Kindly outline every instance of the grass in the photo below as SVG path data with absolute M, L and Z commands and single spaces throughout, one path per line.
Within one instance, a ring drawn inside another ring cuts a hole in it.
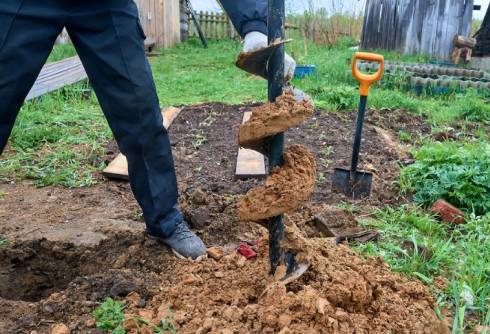
M 0 179 L 5 180 L 32 179 L 37 186 L 60 185 L 71 187 L 78 187 L 96 184 L 95 172 L 103 167 L 104 144 L 111 138 L 111 134 L 94 96 L 87 100 L 82 97 L 83 83 L 67 89 L 45 96 L 39 100 L 27 102 L 22 109 L 18 117 L 10 139 L 10 145 L 6 158 L 0 161 Z
M 137 317 L 133 317 L 126 319 L 123 311 L 124 308 L 121 302 L 113 300 L 112 298 L 108 297 L 101 305 L 94 310 L 92 314 L 96 322 L 96 328 L 108 331 L 113 334 L 125 334 L 124 324 L 125 320 L 129 320 L 134 321 L 139 330 L 143 324 L 148 327 L 156 334 L 161 334 L 168 333 L 175 334 L 177 333 L 172 313 L 168 305 L 167 308 L 167 316 L 162 319 L 158 325 L 151 323 L 150 320 Z
M 357 250 L 367 256 L 382 256 L 394 271 L 401 272 L 407 275 L 416 277 L 431 287 L 438 297 L 438 308 L 435 312 L 440 312 L 443 307 L 454 311 L 453 333 L 462 333 L 473 328 L 476 324 L 485 325 L 490 325 L 490 214 L 483 216 L 469 215 L 466 223 L 455 227 L 439 223 L 434 217 L 415 207 L 403 206 L 399 208 L 389 208 L 375 211 L 375 220 L 366 220 L 361 223 L 367 227 L 378 229 L 381 233 L 382 238 L 381 242 L 357 246 Z M 441 289 L 436 279 L 442 277 L 445 282 L 446 287 Z M 402 247 L 409 244 L 413 247 Z
M 63 45 L 56 45 L 53 49 L 47 61 L 48 63 L 57 61 L 62 60 L 66 58 L 71 57 L 76 55 L 76 51 L 75 50 L 71 44 L 65 44 Z

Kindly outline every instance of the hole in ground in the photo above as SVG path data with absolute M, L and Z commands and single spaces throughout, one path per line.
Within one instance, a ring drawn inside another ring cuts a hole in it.
M 41 300 L 56 292 L 64 290 L 71 282 L 80 277 L 104 273 L 114 268 L 119 269 L 133 269 L 143 272 L 152 272 L 159 273 L 164 269 L 171 267 L 170 254 L 163 246 L 157 245 L 139 235 L 119 235 L 103 241 L 97 247 L 90 247 L 84 246 L 76 247 L 72 244 L 60 242 L 52 242 L 44 239 L 18 243 L 0 249 L 0 297 L 11 300 L 20 300 L 34 302 Z M 169 266 L 165 266 L 165 262 L 170 262 Z

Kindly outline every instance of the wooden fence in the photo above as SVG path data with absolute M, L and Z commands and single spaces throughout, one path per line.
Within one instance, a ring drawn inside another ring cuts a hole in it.
M 473 5 L 473 0 L 367 0 L 361 42 L 361 49 L 374 49 L 395 50 L 407 54 L 424 54 L 441 59 L 449 59 L 453 48 L 453 39 L 456 34 L 468 37 L 471 32 L 471 28 Z
M 236 38 L 239 36 L 228 17 L 225 13 L 218 13 L 203 11 L 199 11 L 201 12 L 196 12 L 196 15 L 200 24 L 202 30 L 206 38 L 213 39 Z M 194 37 L 198 36 L 197 30 L 194 23 L 190 21 L 189 24 L 189 36 Z
M 362 21 L 361 17 L 354 17 L 350 20 L 344 20 L 344 22 L 338 22 L 334 19 L 328 19 L 319 17 L 312 20 L 299 17 L 288 17 L 285 24 L 286 30 L 286 37 L 292 37 L 296 38 L 299 36 L 308 38 L 319 44 L 334 44 L 338 38 L 349 36 L 359 39 Z M 195 12 L 206 38 L 212 39 L 237 38 L 240 37 L 225 13 L 204 12 Z M 194 37 L 198 36 L 197 30 L 193 22 L 189 21 L 189 36 Z

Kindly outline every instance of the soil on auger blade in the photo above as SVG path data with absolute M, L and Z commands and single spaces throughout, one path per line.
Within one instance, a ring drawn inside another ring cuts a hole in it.
M 280 318 L 280 302 L 273 306 L 260 296 L 268 283 L 267 248 L 262 241 L 256 261 L 247 261 L 235 252 L 240 243 L 252 244 L 266 232 L 260 225 L 239 221 L 237 206 L 242 196 L 249 190 L 264 185 L 264 180 L 236 180 L 234 176 L 236 156 L 239 148 L 235 140 L 244 111 L 250 111 L 253 105 L 235 106 L 219 104 L 186 106 L 169 130 L 174 155 L 180 195 L 179 203 L 193 230 L 210 246 L 221 246 L 228 255 L 219 261 L 209 259 L 199 263 L 177 260 L 168 249 L 145 236 L 142 218 L 128 183 L 109 181 L 99 176 L 97 186 L 74 189 L 53 186 L 38 188 L 27 182 L 0 182 L 0 240 L 5 240 L 0 247 L 0 333 L 50 333 L 54 323 L 63 323 L 71 329 L 71 333 L 97 333 L 91 313 L 107 296 L 123 301 L 133 291 L 139 295 L 138 308 L 130 307 L 128 311 L 154 309 L 153 298 L 167 298 L 176 303 L 182 300 L 189 306 L 189 314 L 200 314 L 201 325 L 234 317 L 235 305 L 240 305 L 238 313 L 249 330 L 241 331 L 255 333 L 253 322 L 259 328 L 265 321 L 261 314 L 269 308 L 279 315 L 271 321 L 272 326 L 281 327 L 274 322 L 288 323 L 288 317 Z M 406 203 L 406 199 L 398 193 L 397 183 L 400 164 L 409 162 L 405 146 L 399 143 L 398 134 L 402 130 L 417 138 L 431 133 L 423 118 L 398 110 L 368 110 L 361 152 L 360 168 L 374 172 L 373 190 L 369 198 L 354 202 L 341 194 L 332 193 L 330 181 L 333 167 L 342 166 L 347 167 L 350 161 L 355 112 L 330 112 L 318 110 L 303 124 L 286 132 L 286 147 L 299 143 L 309 147 L 317 162 L 318 175 L 313 195 L 289 218 L 309 237 L 322 236 L 313 220 L 314 215 L 334 209 L 339 210 L 338 204 L 343 202 L 355 205 L 356 210 L 342 216 L 336 211 L 333 217 L 351 227 L 355 215 L 367 215 L 376 207 Z M 315 266 L 303 276 L 298 284 L 293 283 L 277 296 L 289 304 L 288 316 L 299 302 L 299 311 L 291 325 L 324 317 L 312 308 L 307 315 L 299 299 L 312 286 L 316 294 L 335 306 L 333 315 L 325 311 L 340 326 L 350 326 L 355 316 L 349 309 L 348 303 L 332 301 L 327 293 L 330 284 L 346 296 L 354 281 L 350 279 L 351 271 L 359 273 L 355 278 L 363 283 L 372 271 L 377 279 L 369 282 L 375 299 L 359 313 L 381 327 L 388 322 L 387 315 L 394 317 L 393 324 L 400 318 L 393 312 L 375 312 L 377 305 L 383 310 L 383 303 L 410 317 L 412 323 L 401 321 L 406 329 L 392 332 L 417 333 L 421 322 L 431 319 L 431 302 L 422 283 L 389 272 L 380 259 L 360 260 L 344 246 L 331 247 L 327 238 L 314 241 L 325 246 L 317 251 L 327 268 L 336 263 L 350 274 L 322 277 L 326 271 Z M 181 319 L 189 317 L 182 306 L 168 304 L 174 313 L 178 333 L 191 332 L 198 323 L 184 324 Z M 108 145 L 108 156 L 90 157 L 93 161 L 108 159 L 117 153 L 115 143 Z M 193 297 L 210 303 L 208 312 L 201 303 L 195 312 L 192 303 Z M 182 281 L 190 274 L 195 281 Z M 162 297 L 162 291 L 173 293 L 167 297 Z
M 293 92 L 289 91 L 284 93 L 273 102 L 268 102 L 262 105 L 252 108 L 252 114 L 249 120 L 240 126 L 238 134 L 238 141 L 239 145 L 245 147 L 253 149 L 257 147 L 260 140 L 287 130 L 300 124 L 308 118 L 313 113 L 314 109 L 312 102 L 307 99 L 301 101 L 297 101 Z
M 291 212 L 299 207 L 312 193 L 316 182 L 316 162 L 312 153 L 305 147 L 301 145 L 292 145 L 284 154 L 284 165 L 280 167 L 276 167 L 271 176 L 266 179 L 265 187 L 252 188 L 240 201 L 238 209 L 241 220 L 250 221 L 257 221 L 277 216 L 283 213 Z
M 335 246 L 330 240 L 305 238 L 296 226 L 287 221 L 285 248 L 296 251 L 298 260 L 310 263 L 308 271 L 297 281 L 285 286 L 268 275 L 267 239 L 261 239 L 258 246 L 258 258 L 254 261 L 246 261 L 240 255 L 230 254 L 217 261 L 213 260 L 191 263 L 175 272 L 179 282 L 174 285 L 162 284 L 161 291 L 144 307 L 139 307 L 133 295 L 128 301 L 127 318 L 143 318 L 156 324 L 172 315 L 179 333 L 389 333 L 423 333 L 432 334 L 449 333 L 448 325 L 438 319 L 433 310 L 434 300 L 423 285 L 398 274 L 392 273 L 380 258 L 361 259 L 345 245 Z M 129 333 L 150 333 L 150 327 L 139 323 L 141 327 L 136 329 L 137 321 L 130 320 L 125 323 Z

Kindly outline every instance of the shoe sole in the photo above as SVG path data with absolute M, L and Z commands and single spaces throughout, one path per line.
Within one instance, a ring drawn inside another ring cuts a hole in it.
M 183 255 L 179 253 L 174 249 L 166 244 L 162 239 L 162 238 L 155 236 L 149 235 L 151 234 L 146 233 L 149 239 L 151 239 L 156 241 L 170 249 L 174 254 L 177 258 L 182 259 L 187 259 L 187 258 L 183 256 Z

